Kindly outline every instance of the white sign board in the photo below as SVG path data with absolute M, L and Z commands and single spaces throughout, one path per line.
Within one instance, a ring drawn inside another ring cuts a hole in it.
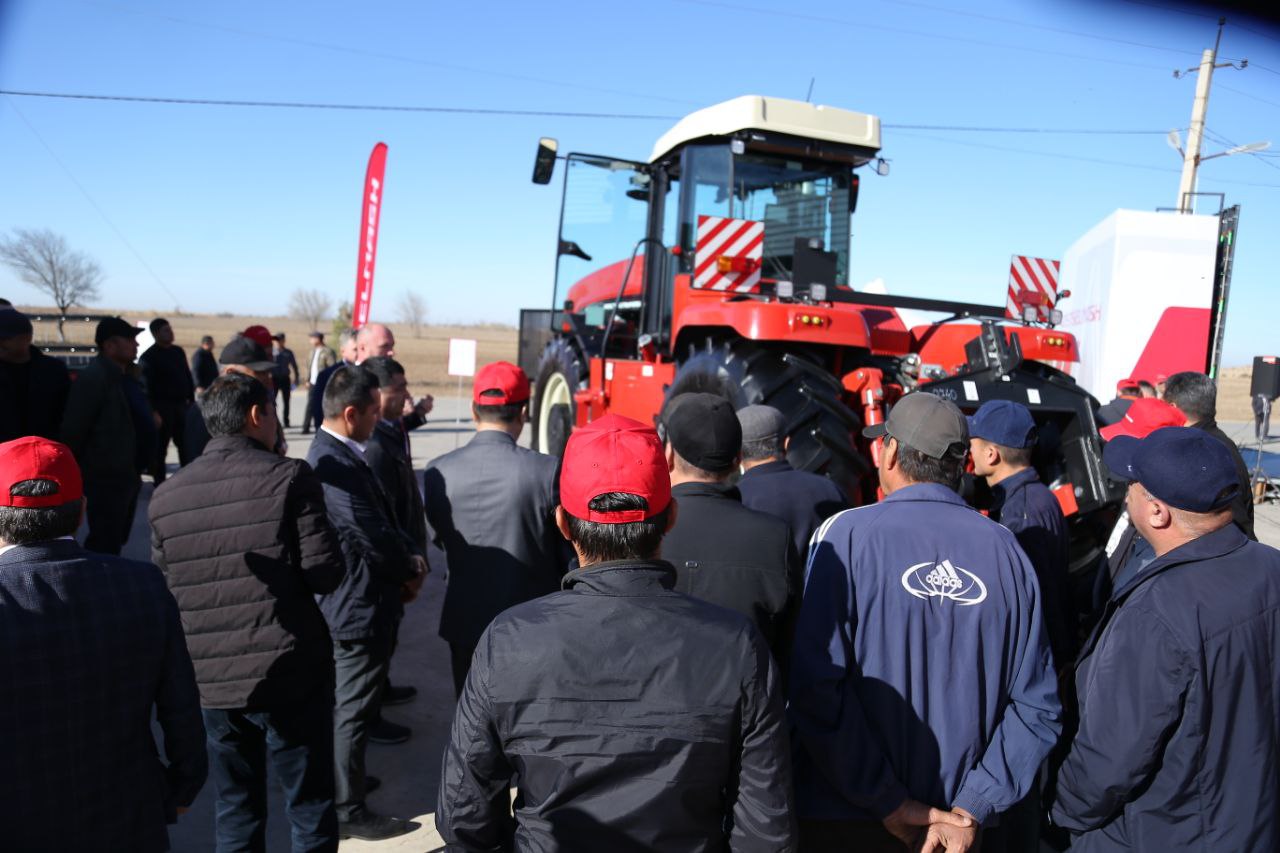
M 448 369 L 448 375 L 462 377 L 471 377 L 475 375 L 476 369 L 477 341 L 473 339 L 457 339 L 451 338 L 449 342 Z
M 1081 385 L 1104 403 L 1114 397 L 1116 381 L 1130 376 L 1156 383 L 1158 376 L 1186 370 L 1204 371 L 1206 365 L 1218 224 L 1216 216 L 1117 210 L 1078 239 L 1063 255 L 1059 290 L 1072 292 L 1058 304 L 1064 316 L 1060 329 L 1075 335 L 1080 351 L 1080 366 L 1073 374 Z

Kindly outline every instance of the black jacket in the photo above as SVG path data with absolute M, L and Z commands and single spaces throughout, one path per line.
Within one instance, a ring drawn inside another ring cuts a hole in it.
M 139 459 L 138 434 L 130 402 L 124 389 L 125 375 L 120 367 L 100 355 L 79 372 L 70 389 L 62 424 L 61 439 L 73 452 L 85 478 L 91 480 L 134 480 L 148 458 Z
M 216 358 L 213 353 L 200 347 L 195 350 L 191 358 L 191 372 L 194 387 L 207 388 L 219 376 L 219 369 Z
M 507 608 L 557 590 L 568 561 L 565 543 L 553 521 L 558 502 L 558 459 L 523 448 L 504 432 L 488 430 L 477 433 L 468 444 L 431 462 L 424 475 L 427 516 L 436 544 L 446 552 L 448 573 L 439 633 L 447 641 L 464 647 L 473 646 L 493 618 Z
M 344 576 L 345 566 L 337 535 L 327 519 L 321 484 L 307 462 L 278 456 L 246 436 L 236 435 L 212 438 L 204 454 L 156 488 L 149 505 L 153 561 L 161 567 L 182 611 L 183 625 L 205 708 L 271 708 L 305 699 L 330 681 L 332 648 L 327 628 L 313 596 L 334 591 Z
M 307 459 L 322 483 L 328 518 L 338 533 L 346 569 L 342 582 L 335 591 L 317 598 L 334 640 L 367 639 L 376 635 L 388 636 L 402 612 L 401 593 L 403 584 L 415 575 L 411 562 L 412 544 L 407 534 L 397 526 L 392 505 L 364 458 L 321 428 L 310 445 Z
M 23 437 L 34 435 L 54 440 L 58 439 L 70 384 L 68 370 L 61 361 L 49 356 L 32 346 L 30 350 L 30 361 L 20 365 L 0 363 L 0 443 Z
M 1205 432 L 1224 445 L 1231 454 L 1236 469 L 1239 491 L 1231 504 L 1233 520 L 1250 539 L 1256 540 L 1254 529 L 1254 510 L 1251 473 L 1243 460 L 1237 444 L 1217 426 L 1216 421 L 1211 419 L 1191 426 Z
M 391 500 L 398 526 L 409 535 L 414 544 L 414 553 L 426 558 L 428 545 L 428 534 L 423 500 L 412 465 L 411 457 L 405 443 L 406 435 L 400 423 L 380 420 L 366 446 L 365 459 Z
M 676 590 L 750 616 L 781 663 L 786 663 L 795 612 L 803 586 L 803 565 L 796 554 L 789 526 L 776 517 L 743 507 L 736 487 L 707 483 L 684 483 L 671 490 L 677 502 L 676 524 L 662 541 L 662 557 L 677 568 Z
M 73 540 L 53 540 L 15 548 L 0 556 L 0 818 L 5 830 L 0 846 L 7 851 L 107 851 L 155 853 L 169 849 L 165 824 L 176 820 L 175 807 L 189 807 L 205 781 L 208 765 L 198 694 L 175 603 L 160 572 L 153 565 L 85 551 Z M 159 750 L 153 732 L 153 714 L 162 738 Z
M 789 525 L 797 553 L 802 561 L 807 555 L 812 535 L 827 518 L 849 507 L 848 498 L 834 481 L 812 472 L 796 470 L 785 459 L 759 465 L 748 470 L 741 478 L 738 485 L 742 503 L 746 507 L 778 517 Z
M 1076 665 L 1081 724 L 1057 779 L 1057 798 L 1051 809 L 1054 822 L 1079 834 L 1071 850 L 1258 851 L 1280 849 L 1280 782 L 1276 770 L 1280 744 L 1280 551 L 1248 540 L 1233 524 L 1165 553 L 1116 593 Z
M 673 592 L 674 573 L 669 563 L 620 560 L 573 572 L 564 579 L 565 590 L 513 608 L 498 616 L 482 637 L 455 713 L 451 738 L 444 757 L 436 823 L 449 851 L 717 851 L 790 851 L 795 849 L 790 761 L 777 670 L 760 635 L 744 617 Z M 518 784 L 514 823 L 508 810 L 508 787 Z
M 190 403 L 194 397 L 194 384 L 184 351 L 174 344 L 164 348 L 153 344 L 139 357 L 139 365 L 150 402 L 155 405 Z

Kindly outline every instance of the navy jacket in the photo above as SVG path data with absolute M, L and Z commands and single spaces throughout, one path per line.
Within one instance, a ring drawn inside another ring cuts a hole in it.
M 349 363 L 345 361 L 339 361 L 320 371 L 308 397 L 308 403 L 311 407 L 313 421 L 318 424 L 322 423 L 324 419 L 323 410 L 323 397 L 325 388 L 330 378 L 336 370 Z
M 326 432 L 319 430 L 308 451 L 307 460 L 322 484 L 328 519 L 338 533 L 347 572 L 334 593 L 316 596 L 334 640 L 368 639 L 377 635 L 388 637 L 402 611 L 401 586 L 415 574 L 410 561 L 413 545 L 408 535 L 396 525 L 393 505 L 368 465 L 357 453 Z
M 1058 775 L 1052 821 L 1077 833 L 1072 851 L 1272 851 L 1280 849 L 1280 622 L 1280 551 L 1249 540 L 1232 524 L 1164 554 L 1115 593 L 1097 630 L 1083 649 L 1076 673 L 1081 725 Z
M 663 851 L 667 853 L 784 853 L 795 849 L 790 766 L 778 673 L 762 637 L 744 616 L 672 591 L 676 573 L 663 561 L 621 561 L 595 565 L 566 575 L 563 590 L 499 614 L 482 636 L 455 714 L 450 742 L 445 752 L 436 821 L 447 851 Z M 519 786 L 513 822 L 507 793 L 512 783 Z
M 1067 666 L 1074 660 L 1076 647 L 1075 620 L 1068 593 L 1069 533 L 1061 507 L 1051 491 L 1040 481 L 1034 468 L 1026 468 L 992 487 L 993 501 L 989 511 L 990 517 L 1012 531 L 1029 559 L 1038 579 L 1042 598 L 1042 611 L 1055 663 L 1058 668 Z
M 981 821 L 1014 805 L 1029 791 L 1040 766 L 1060 732 L 1060 708 L 1034 571 L 1011 532 L 966 506 L 956 493 L 938 484 L 915 484 L 891 493 L 883 502 L 840 513 L 818 530 L 811 549 L 790 674 L 790 711 L 797 739 L 796 784 L 800 817 L 819 819 L 882 819 L 909 797 L 939 807 L 963 807 Z
M 826 519 L 849 507 L 848 498 L 834 481 L 812 472 L 795 470 L 785 459 L 759 465 L 748 470 L 739 480 L 738 487 L 744 506 L 773 515 L 787 522 L 791 530 L 797 553 L 803 558 L 807 553 L 812 535 Z
M 191 805 L 207 776 L 205 736 L 192 664 L 184 640 L 177 606 L 156 566 L 85 551 L 73 540 L 55 540 L 17 547 L 0 556 L 0 820 L 4 850 L 88 850 L 145 853 L 169 849 L 165 824 L 176 820 L 175 807 Z M 163 736 L 164 761 L 160 759 L 152 732 L 153 708 Z

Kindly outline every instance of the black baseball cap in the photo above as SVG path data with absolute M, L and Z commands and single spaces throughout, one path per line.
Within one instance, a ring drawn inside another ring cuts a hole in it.
M 33 333 L 33 328 L 29 318 L 24 314 L 12 308 L 0 308 L 0 338 L 9 338 Z
M 218 360 L 219 364 L 244 366 L 255 372 L 267 372 L 275 369 L 275 363 L 267 354 L 262 346 L 256 342 L 241 335 L 236 335 L 223 349 Z
M 676 396 L 669 402 L 663 419 L 667 439 L 682 459 L 700 469 L 714 473 L 723 473 L 733 467 L 741 451 L 742 441 L 741 426 L 731 402 L 719 395 L 707 393 L 687 393 Z
M 887 435 L 937 460 L 968 449 L 969 433 L 966 418 L 954 404 L 926 391 L 918 391 L 906 395 L 893 406 L 885 422 L 865 427 L 862 433 L 866 438 L 877 438 Z
M 1207 513 L 1229 504 L 1240 492 L 1233 458 L 1224 445 L 1202 430 L 1186 427 L 1163 427 L 1140 439 L 1119 434 L 1104 446 L 1103 460 L 1111 472 L 1120 479 L 1139 483 L 1154 497 L 1175 508 L 1195 513 Z
M 117 316 L 103 319 L 98 323 L 95 333 L 95 344 L 100 347 L 110 338 L 117 337 L 134 338 L 144 330 L 129 323 Z

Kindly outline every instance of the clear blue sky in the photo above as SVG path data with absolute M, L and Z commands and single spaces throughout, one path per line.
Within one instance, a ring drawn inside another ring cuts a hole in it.
M 1195 76 L 1173 79 L 1172 69 L 1192 67 L 1216 34 L 1212 12 L 1167 10 L 1147 3 L 920 0 L 799 0 L 655 0 L 642 4 L 487 2 L 310 3 L 0 0 L 0 88 L 97 94 L 582 111 L 674 116 L 745 93 L 803 98 L 814 77 L 813 101 L 881 115 L 891 176 L 866 175 L 854 225 L 853 284 L 882 277 L 894 293 L 999 302 L 1013 252 L 1058 258 L 1071 242 L 1115 208 L 1151 209 L 1176 202 L 1179 162 L 1162 133 L 1188 125 Z M 563 149 L 643 159 L 671 120 L 614 120 L 176 106 L 0 97 L 0 227 L 49 227 L 100 261 L 107 273 L 101 305 L 128 309 L 283 313 L 290 290 L 312 286 L 349 300 L 354 280 L 361 180 L 369 149 L 379 139 L 390 148 L 373 314 L 392 320 L 400 293 L 415 288 L 428 299 L 432 321 L 515 321 L 519 307 L 544 307 L 550 300 L 559 190 L 529 183 L 534 145 L 541 134 L 559 138 Z M 1204 165 L 1200 186 L 1243 206 L 1226 346 L 1228 365 L 1280 349 L 1275 296 L 1280 250 L 1280 156 L 1234 156 Z M 1243 19 L 1227 28 L 1221 54 L 1252 61 L 1248 71 L 1218 70 L 1207 125 L 1222 140 L 1280 142 L 1280 34 Z M 1013 134 L 894 129 L 892 124 L 1157 131 L 1146 135 Z M 0 292 L 18 302 L 40 302 L 36 293 L 0 270 Z

